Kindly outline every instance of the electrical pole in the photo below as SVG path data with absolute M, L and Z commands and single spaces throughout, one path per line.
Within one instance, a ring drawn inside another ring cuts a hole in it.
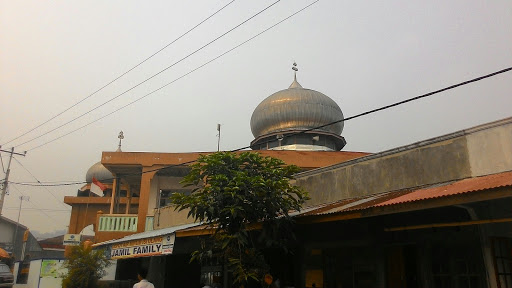
M 19 197 L 20 201 L 19 210 L 17 221 L 17 222 L 14 235 L 12 247 L 12 251 L 14 254 L 15 248 L 17 235 L 19 224 L 20 217 L 22 205 L 23 200 L 29 201 L 29 197 L 27 196 L 21 196 Z
M 23 154 L 14 152 L 14 147 L 12 147 L 10 151 L 8 151 L 0 149 L 0 152 L 3 152 L 10 153 L 10 156 L 4 180 L 0 198 L 0 217 L 2 214 L 2 210 L 4 202 L 4 198 L 7 190 L 8 184 L 8 180 L 10 172 L 10 166 L 12 158 L 14 154 L 22 156 L 26 156 L 26 152 L 25 150 Z

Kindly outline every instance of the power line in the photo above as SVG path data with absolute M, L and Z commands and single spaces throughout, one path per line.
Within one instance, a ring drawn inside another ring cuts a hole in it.
M 41 181 L 38 180 L 23 164 L 15 157 L 12 158 L 27 172 L 40 184 L 41 184 Z M 51 194 L 56 201 L 57 199 L 57 202 L 67 208 L 68 208 L 65 204 L 54 195 L 47 187 L 43 186 L 47 192 Z
M 331 122 L 323 125 L 308 129 L 295 133 L 284 135 L 284 138 L 304 133 L 338 123 L 347 121 L 384 110 L 401 105 L 437 94 L 449 90 L 495 76 L 512 70 L 512 66 L 495 72 L 456 84 L 421 95 L 410 98 L 374 109 L 343 119 Z M 190 164 L 196 162 L 196 160 L 186 162 L 168 166 L 161 168 L 157 168 L 139 173 L 124 174 L 125 176 L 138 175 L 167 169 Z M 65 186 L 83 184 L 87 182 L 81 181 L 83 182 L 78 182 L 58 184 L 44 184 L 38 185 L 29 183 L 9 182 L 13 184 L 29 186 Z M 243 147 L 229 151 L 234 152 L 250 148 L 250 146 Z M 112 179 L 104 179 L 108 181 Z M 267 143 L 272 141 L 262 142 Z
M 59 126 L 22 143 L 16 146 L 20 146 L 26 144 L 42 137 L 73 122 L 88 114 L 97 109 L 107 104 L 129 92 L 150 80 L 164 72 L 193 55 L 210 45 L 217 41 L 254 18 L 281 1 L 282 0 L 278 0 L 261 10 L 255 14 L 222 34 L 199 48 L 190 53 L 184 57 L 149 77 L 132 87 L 125 91 L 80 115 Z
M 22 183 L 29 183 L 33 184 L 42 183 L 51 183 L 55 184 L 62 183 L 67 183 L 75 181 L 73 180 L 63 180 L 59 181 L 43 181 L 39 182 L 35 181 L 26 181 Z
M 200 69 L 229 53 L 258 37 L 264 33 L 270 30 L 313 5 L 321 0 L 317 0 L 300 9 L 288 16 L 265 29 L 259 33 L 248 39 L 242 42 L 236 46 L 228 50 L 214 58 L 193 69 L 179 77 L 168 83 L 146 94 L 123 106 L 109 113 L 86 124 L 80 127 L 58 137 L 31 148 L 26 151 L 34 150 L 51 143 L 71 134 L 86 127 L 111 115 L 151 95 L 157 92 L 179 80 Z M 82 184 L 85 182 L 80 182 L 78 184 Z
M 109 82 L 74 104 L 40 124 L 34 127 L 22 134 L 4 143 L 3 145 L 7 144 L 20 138 L 24 136 L 54 119 L 73 108 L 102 90 L 115 82 L 153 57 L 191 32 L 211 18 L 217 14 L 236 0 L 233 0 L 228 3 L 212 14 L 197 24 L 163 47 L 128 70 Z
M 39 211 L 56 212 L 65 212 L 70 213 L 71 211 L 72 210 L 58 209 L 48 209 L 30 208 L 22 208 L 23 211 Z M 4 207 L 5 210 L 17 210 L 20 208 L 16 207 Z

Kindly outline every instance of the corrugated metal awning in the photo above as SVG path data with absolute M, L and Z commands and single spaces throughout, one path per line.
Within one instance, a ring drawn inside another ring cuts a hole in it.
M 160 229 L 142 232 L 142 233 L 133 234 L 122 238 L 111 240 L 106 241 L 98 243 L 91 245 L 94 247 L 100 247 L 105 245 L 109 245 L 136 240 L 155 237 L 174 233 L 179 230 L 190 228 L 196 226 L 201 226 L 201 223 L 192 223 L 190 224 L 186 224 L 178 226 L 171 227 Z
M 478 177 L 465 179 L 443 186 L 439 186 L 431 188 L 420 189 L 377 204 L 374 206 L 382 206 L 391 205 L 409 202 L 419 201 L 427 199 L 439 198 L 444 197 L 471 192 L 479 191 L 501 187 L 512 186 L 512 171 Z

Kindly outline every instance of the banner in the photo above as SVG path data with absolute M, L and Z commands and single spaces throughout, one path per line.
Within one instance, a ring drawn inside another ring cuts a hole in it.
M 160 255 L 164 254 L 172 254 L 175 236 L 174 234 L 169 234 L 167 235 L 154 237 L 150 238 L 140 239 L 129 241 L 112 245 L 110 251 L 110 259 L 118 259 L 140 257 L 144 257 Z M 165 253 L 163 252 L 165 246 Z
M 46 277 L 55 278 L 59 277 L 60 272 L 63 272 L 61 268 L 62 263 L 58 260 L 51 260 L 45 259 L 47 260 L 42 260 L 41 267 L 40 276 L 41 278 Z

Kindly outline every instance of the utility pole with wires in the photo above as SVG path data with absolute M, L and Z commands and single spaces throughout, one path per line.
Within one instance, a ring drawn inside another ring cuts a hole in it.
M 14 154 L 17 155 L 23 156 L 27 155 L 25 150 L 24 153 L 20 153 L 14 152 L 14 147 L 12 147 L 10 151 L 4 150 L 2 150 L 0 145 L 0 152 L 3 152 L 10 153 L 9 161 L 8 162 L 7 169 L 5 173 L 5 177 L 3 183 L 0 198 L 0 217 L 2 214 L 2 210 L 4 202 L 5 195 L 7 191 L 9 175 L 10 173 L 10 167 L 12 159 Z

